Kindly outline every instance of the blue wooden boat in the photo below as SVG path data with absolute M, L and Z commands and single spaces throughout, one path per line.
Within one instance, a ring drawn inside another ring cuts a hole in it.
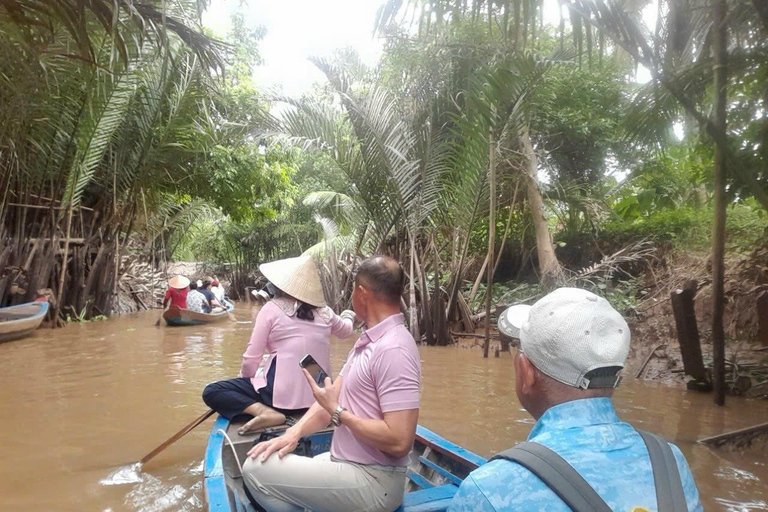
M 460 483 L 471 472 L 487 460 L 445 439 L 422 426 L 418 426 L 410 465 L 407 471 L 406 493 L 399 512 L 437 512 L 446 510 Z M 237 430 L 245 422 L 231 421 L 219 416 L 211 430 L 205 455 L 204 470 L 204 485 L 209 512 L 254 512 L 243 490 L 243 482 L 239 466 L 232 449 L 221 432 L 225 432 L 232 441 L 237 458 L 241 462 L 245 461 L 247 453 L 259 433 L 239 435 Z M 330 427 L 311 436 L 311 452 L 315 455 L 328 451 L 332 440 L 333 431 Z
M 230 313 L 234 310 L 234 303 L 225 300 L 224 305 L 228 308 L 222 312 L 208 314 L 171 306 L 163 314 L 163 318 L 168 326 L 192 326 L 218 322 L 228 318 Z
M 49 307 L 48 302 L 32 302 L 4 308 L 0 308 L 0 342 L 10 341 L 20 339 L 29 335 L 40 326 L 46 315 Z

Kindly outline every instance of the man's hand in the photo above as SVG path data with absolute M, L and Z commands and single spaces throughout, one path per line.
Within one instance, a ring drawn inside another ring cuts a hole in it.
M 312 390 L 313 395 L 317 403 L 331 415 L 339 405 L 339 396 L 341 389 L 343 379 L 337 378 L 336 382 L 332 382 L 330 378 L 326 377 L 324 384 L 325 388 L 320 388 L 306 369 L 302 369 L 303 372 Z
M 251 458 L 255 459 L 261 455 L 261 463 L 265 462 L 273 453 L 277 452 L 280 460 L 286 455 L 294 451 L 298 445 L 300 437 L 290 430 L 289 428 L 282 436 L 257 444 L 251 448 L 247 454 Z

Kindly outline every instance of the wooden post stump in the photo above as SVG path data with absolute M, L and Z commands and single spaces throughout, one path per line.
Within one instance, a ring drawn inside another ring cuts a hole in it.
M 694 300 L 697 289 L 697 282 L 692 280 L 685 283 L 684 287 L 671 292 L 671 301 L 684 368 L 685 374 L 695 378 L 693 382 L 689 383 L 689 389 L 705 390 L 711 390 L 711 381 L 704 365 L 694 308 Z
M 758 331 L 757 338 L 763 345 L 768 347 L 768 289 L 759 295 L 756 302 L 758 321 Z

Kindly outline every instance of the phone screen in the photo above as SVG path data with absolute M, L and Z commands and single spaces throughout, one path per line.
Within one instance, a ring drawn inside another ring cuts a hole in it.
M 308 371 L 316 383 L 320 388 L 324 387 L 325 379 L 328 375 L 322 368 L 314 359 L 311 355 L 307 354 L 300 361 L 300 366 Z

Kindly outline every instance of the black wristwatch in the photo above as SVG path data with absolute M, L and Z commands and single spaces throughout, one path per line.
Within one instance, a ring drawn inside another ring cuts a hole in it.
M 340 414 L 345 411 L 347 409 L 339 405 L 334 411 L 331 417 L 331 421 L 332 423 L 335 427 L 339 427 L 341 424 Z

